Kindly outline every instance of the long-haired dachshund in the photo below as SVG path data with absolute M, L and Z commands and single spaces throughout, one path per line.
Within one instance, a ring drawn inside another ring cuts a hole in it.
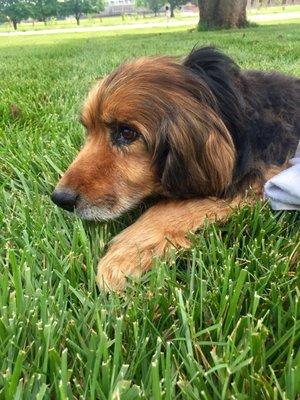
M 98 265 L 97 281 L 100 287 L 112 290 L 123 290 L 128 276 L 137 277 L 150 268 L 153 256 L 162 256 L 172 245 L 177 248 L 189 246 L 188 233 L 201 227 L 206 218 L 213 220 L 226 218 L 234 206 L 242 202 L 248 188 L 252 188 L 254 193 L 261 194 L 264 181 L 284 168 L 285 161 L 294 153 L 300 138 L 300 80 L 276 73 L 266 73 L 255 71 L 241 71 L 232 59 L 211 47 L 194 49 L 181 64 L 171 57 L 155 57 L 143 58 L 124 63 L 94 87 L 89 94 L 82 111 L 80 120 L 87 132 L 86 144 L 61 179 L 52 195 L 52 200 L 59 206 L 69 211 L 74 211 L 81 218 L 92 220 L 107 220 L 115 218 L 136 206 L 148 197 L 160 199 L 134 223 L 114 238 L 107 253 Z

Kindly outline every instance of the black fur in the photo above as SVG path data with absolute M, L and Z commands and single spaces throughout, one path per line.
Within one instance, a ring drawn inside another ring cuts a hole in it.
M 185 60 L 183 65 L 188 68 L 208 85 L 217 102 L 217 111 L 232 136 L 235 145 L 237 156 L 233 184 L 227 194 L 233 193 L 244 184 L 248 185 L 251 180 L 261 175 L 261 165 L 282 164 L 295 152 L 300 136 L 300 79 L 277 73 L 268 73 L 256 71 L 241 71 L 232 59 L 211 47 L 206 47 L 193 50 Z

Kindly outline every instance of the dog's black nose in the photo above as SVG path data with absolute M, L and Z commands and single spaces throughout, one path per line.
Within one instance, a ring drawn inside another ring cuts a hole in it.
M 74 210 L 78 196 L 79 195 L 69 189 L 60 188 L 56 188 L 53 192 L 51 196 L 51 200 L 58 206 L 66 210 L 71 212 L 74 211 Z

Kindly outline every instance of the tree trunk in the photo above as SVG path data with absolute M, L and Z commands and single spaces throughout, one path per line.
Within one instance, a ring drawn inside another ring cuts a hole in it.
M 241 28 L 247 26 L 246 13 L 247 0 L 198 0 L 200 17 L 199 26 L 204 29 L 225 28 Z
M 17 30 L 17 21 L 16 20 L 12 20 L 14 30 Z
M 175 17 L 174 12 L 174 6 L 173 2 L 170 2 L 170 17 L 173 18 Z
M 75 17 L 77 25 L 78 27 L 80 24 L 80 15 L 75 15 Z

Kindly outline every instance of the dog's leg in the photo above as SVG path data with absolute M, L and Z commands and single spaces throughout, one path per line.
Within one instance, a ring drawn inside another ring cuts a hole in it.
M 206 219 L 213 221 L 223 220 L 228 217 L 232 209 L 245 202 L 249 203 L 255 201 L 262 196 L 262 181 L 253 184 L 251 193 L 246 200 L 241 195 L 228 202 L 215 198 L 180 200 L 167 200 L 160 202 L 149 209 L 133 224 L 127 228 L 114 238 L 107 253 L 98 265 L 97 282 L 100 288 L 108 290 L 124 290 L 127 276 L 138 277 L 144 272 L 151 268 L 152 258 L 163 256 L 170 248 L 188 248 L 190 244 L 187 234 L 201 227 Z M 265 169 L 265 179 L 269 179 L 286 167 L 275 167 Z
M 97 282 L 100 288 L 110 290 L 122 290 L 126 282 L 126 276 L 137 277 L 150 268 L 153 257 L 159 257 L 166 253 L 171 247 L 180 248 L 189 248 L 189 242 L 187 235 L 190 231 L 194 231 L 202 225 L 206 218 L 212 221 L 224 219 L 228 216 L 232 208 L 238 204 L 238 199 L 228 204 L 224 201 L 215 199 L 208 199 L 198 200 L 172 200 L 160 202 L 149 209 L 133 224 L 127 228 L 114 238 L 107 253 L 101 261 L 98 266 Z

